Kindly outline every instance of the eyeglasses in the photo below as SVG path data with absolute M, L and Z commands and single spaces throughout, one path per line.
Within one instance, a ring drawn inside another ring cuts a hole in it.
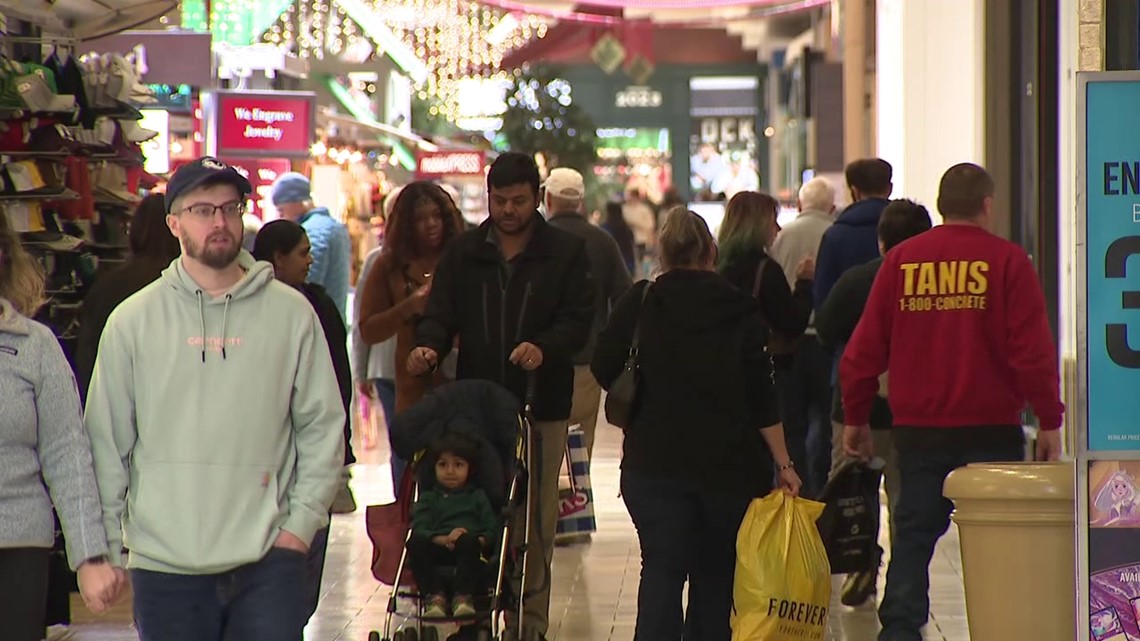
M 244 202 L 235 201 L 219 205 L 215 205 L 207 203 L 194 204 L 182 209 L 180 213 L 187 213 L 196 218 L 203 220 L 212 220 L 219 210 L 225 218 L 229 220 L 236 220 L 241 218 L 245 214 L 246 206 Z

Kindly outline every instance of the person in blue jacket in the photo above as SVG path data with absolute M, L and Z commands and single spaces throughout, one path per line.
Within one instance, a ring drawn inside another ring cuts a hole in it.
M 346 320 L 346 312 L 350 282 L 351 243 L 346 226 L 335 219 L 327 208 L 314 206 L 309 179 L 298 173 L 282 174 L 272 185 L 271 198 L 274 206 L 283 218 L 296 222 L 304 228 L 311 244 L 312 263 L 307 282 L 320 285 L 333 300 L 342 318 Z
M 813 297 L 815 309 L 819 310 L 833 287 L 845 271 L 879 257 L 878 236 L 877 228 L 881 213 L 888 203 L 893 189 L 891 165 L 882 159 L 871 158 L 856 160 L 846 166 L 845 176 L 852 198 L 852 204 L 843 211 L 823 236 L 817 255 Z

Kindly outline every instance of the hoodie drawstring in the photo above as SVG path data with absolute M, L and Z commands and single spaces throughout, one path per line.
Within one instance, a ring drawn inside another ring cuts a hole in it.
M 226 358 L 226 336 L 228 313 L 228 309 L 232 298 L 232 294 L 227 294 L 225 298 L 225 303 L 223 313 L 223 319 L 221 335 L 222 355 L 224 361 Z
M 206 359 L 206 334 L 204 313 L 203 294 L 200 289 L 195 291 L 198 303 L 200 316 L 201 355 L 202 363 L 205 363 Z

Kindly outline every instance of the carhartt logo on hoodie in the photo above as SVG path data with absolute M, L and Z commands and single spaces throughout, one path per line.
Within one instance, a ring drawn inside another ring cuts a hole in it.
M 189 336 L 185 344 L 199 350 L 203 345 L 203 340 L 207 351 L 220 354 L 223 350 L 223 344 L 226 349 L 230 349 L 242 346 L 243 341 L 243 337 L 228 337 L 223 340 L 220 336 L 208 337 L 204 339 L 200 336 Z

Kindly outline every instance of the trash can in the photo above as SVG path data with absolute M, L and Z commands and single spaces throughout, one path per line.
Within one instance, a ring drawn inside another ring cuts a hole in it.
M 1076 629 L 1074 467 L 1073 462 L 973 464 L 950 473 L 944 485 L 944 495 L 956 505 L 951 517 L 959 530 L 968 623 L 971 641 L 1008 641 L 1016 639 L 1039 641 L 1072 641 Z

